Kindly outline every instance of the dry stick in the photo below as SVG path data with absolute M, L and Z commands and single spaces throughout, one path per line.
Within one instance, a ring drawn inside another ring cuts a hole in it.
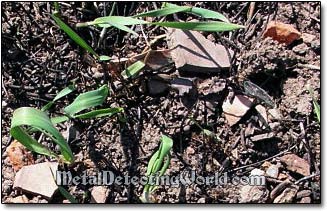
M 254 13 L 255 6 L 255 2 L 251 2 L 249 7 L 247 15 L 247 20 L 248 18 L 246 25 L 247 25 L 252 18 L 252 17 Z
M 296 65 L 301 68 L 306 68 L 314 70 L 320 70 L 320 67 L 316 65 L 306 64 L 300 64 L 300 63 Z
M 315 173 L 317 174 L 312 174 L 308 176 L 306 176 L 298 180 L 294 183 L 295 185 L 299 184 L 299 183 L 312 178 L 316 176 L 320 176 L 320 173 Z
M 301 133 L 301 140 L 303 143 L 307 151 L 308 155 L 309 166 L 312 167 L 313 163 L 314 165 L 313 155 L 311 151 L 311 148 L 308 142 L 305 137 L 306 135 L 306 130 L 305 130 L 303 122 L 300 122 L 299 125 L 300 125 Z
M 104 27 L 101 32 L 98 43 L 98 46 L 99 48 L 100 44 L 103 40 L 108 28 Z M 113 4 L 111 10 L 109 14 L 109 16 L 112 16 L 116 6 L 116 2 L 113 2 Z M 106 11 L 104 8 L 104 14 L 106 17 Z
M 249 167 L 258 165 L 264 162 L 272 159 L 276 157 L 278 157 L 289 152 L 291 150 L 297 146 L 295 145 L 292 146 L 292 147 L 286 150 L 275 155 L 265 159 L 261 161 L 259 161 L 255 163 L 247 165 L 232 169 L 232 170 L 229 171 L 232 172 L 243 169 Z

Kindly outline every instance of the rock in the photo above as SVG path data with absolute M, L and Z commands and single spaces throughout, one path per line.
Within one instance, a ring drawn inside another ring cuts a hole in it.
M 275 198 L 273 202 L 276 203 L 292 203 L 296 195 L 298 188 L 296 186 L 292 186 L 290 187 L 284 189 L 284 190 L 280 195 Z
M 305 197 L 301 199 L 299 203 L 302 203 L 307 204 L 311 203 L 311 198 L 309 197 Z
M 185 94 L 190 93 L 192 89 L 194 89 L 195 88 L 192 80 L 187 78 L 183 78 L 179 77 L 181 78 L 176 78 L 171 81 L 171 88 L 178 90 L 179 95 L 182 96 Z
M 303 33 L 301 37 L 304 43 L 311 44 L 311 43 L 315 38 L 315 36 L 307 33 Z
M 300 199 L 305 197 L 309 197 L 311 195 L 311 191 L 309 190 L 302 190 L 298 192 L 296 196 L 297 199 Z
M 24 195 L 20 196 L 18 196 L 9 200 L 9 203 L 19 203 L 17 204 L 25 203 L 29 203 L 29 199 Z
M 105 203 L 109 193 L 109 189 L 108 191 L 107 187 L 103 186 L 94 186 L 91 192 L 91 199 L 90 203 Z
M 250 139 L 252 142 L 256 142 L 265 140 L 270 139 L 275 137 L 275 134 L 271 132 L 270 133 L 266 133 L 257 135 L 250 137 Z
M 241 95 L 236 95 L 232 101 L 231 103 L 229 97 L 225 100 L 222 106 L 224 115 L 227 120 L 228 124 L 231 126 L 235 125 L 247 112 L 251 107 L 253 104 L 251 99 L 245 96 Z
M 200 33 L 196 31 L 185 31 L 177 29 L 170 29 L 168 35 L 167 41 L 169 49 L 173 49 L 171 53 L 173 59 L 175 63 L 176 68 L 181 71 L 195 72 L 199 73 L 214 72 L 219 72 L 222 68 L 225 69 L 229 68 L 231 64 L 230 63 L 228 53 L 224 46 L 215 44 L 207 39 Z M 230 50 L 231 58 L 233 55 L 233 51 Z
M 276 186 L 271 192 L 270 194 L 270 198 L 273 200 L 274 199 L 281 193 L 289 186 L 292 184 L 287 180 L 285 181 L 284 181 Z
M 256 168 L 252 170 L 250 174 L 252 176 L 262 176 L 266 173 L 264 171 Z
M 34 164 L 34 161 L 32 153 L 25 148 L 21 143 L 16 140 L 14 140 L 7 148 L 6 152 L 10 162 L 14 170 L 17 171 L 23 167 L 24 166 Z
M 272 39 L 277 41 L 281 43 L 285 43 L 287 45 L 291 44 L 294 41 L 300 38 L 301 37 L 301 33 L 292 26 L 293 25 L 282 23 L 283 22 L 271 21 L 268 24 L 266 29 L 264 33 L 263 32 L 263 37 L 271 37 Z
M 262 122 L 264 125 L 268 124 L 268 117 L 265 107 L 261 105 L 257 105 L 255 108 L 259 115 L 262 117 L 260 123 Z
M 275 108 L 271 109 L 269 109 L 268 112 L 270 116 L 270 119 L 274 120 L 274 119 L 278 120 L 282 119 L 282 117 L 279 110 Z
M 269 127 L 270 127 L 272 131 L 277 131 L 281 124 L 278 122 L 271 122 L 273 123 L 269 123 Z
M 315 40 L 311 42 L 311 48 L 312 46 L 313 50 L 317 50 L 315 51 L 320 50 L 321 46 L 320 45 L 320 40 Z
M 240 203 L 264 203 L 267 201 L 269 193 L 265 186 L 256 186 L 246 185 L 242 187 L 240 191 Z
M 186 148 L 186 151 L 187 155 L 192 155 L 196 152 L 195 151 L 193 148 L 189 146 L 189 147 Z
M 203 197 L 201 198 L 196 202 L 199 203 L 206 203 L 206 199 Z
M 278 178 L 279 172 L 279 167 L 276 165 L 271 165 L 271 167 L 270 165 L 266 171 L 266 175 L 273 178 Z
M 225 89 L 226 85 L 226 81 L 222 79 L 218 79 L 212 78 L 211 79 L 207 79 L 200 82 L 199 82 L 198 86 L 198 90 L 199 94 L 206 96 L 210 94 L 216 94 L 221 92 Z
M 289 154 L 282 156 L 280 159 L 283 164 L 285 164 L 287 169 L 293 172 L 295 172 L 304 176 L 309 176 L 310 174 L 310 167 L 307 161 L 301 158 L 294 154 Z
M 53 176 L 55 176 L 58 168 L 58 163 L 54 162 L 46 162 L 33 165 L 25 166 L 20 169 L 16 175 L 13 187 L 29 193 L 36 195 L 41 195 L 47 199 L 51 199 L 54 193 L 57 191 L 58 187 Z
M 168 84 L 162 81 L 154 79 L 149 79 L 147 84 L 149 93 L 152 95 L 158 95 L 163 93 L 169 88 Z
M 296 46 L 294 46 L 292 50 L 296 53 L 300 55 L 304 55 L 308 50 L 309 49 L 307 45 L 304 43 L 301 44 Z

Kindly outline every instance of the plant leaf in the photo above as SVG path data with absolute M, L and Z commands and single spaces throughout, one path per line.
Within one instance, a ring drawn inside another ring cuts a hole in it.
M 154 22 L 149 24 L 151 24 L 166 27 L 176 28 L 184 30 L 207 31 L 214 32 L 232 31 L 233 30 L 244 28 L 244 26 L 239 25 L 235 24 L 222 22 L 213 21 L 211 22 Z
M 123 111 L 123 108 L 108 108 L 104 109 L 100 109 L 96 110 L 81 114 L 75 116 L 75 118 L 85 119 L 92 118 L 97 118 L 107 116 L 111 116 L 118 113 Z
M 25 131 L 22 126 L 26 126 L 34 128 L 42 132 L 51 138 L 54 142 L 60 146 L 60 150 L 64 158 L 68 163 L 72 163 L 74 159 L 72 152 L 69 146 L 63 137 L 57 129 L 53 125 L 49 117 L 43 112 L 37 109 L 29 107 L 22 107 L 15 110 L 12 119 L 10 132 L 13 137 L 20 142 L 29 149 L 35 152 L 46 155 L 54 157 L 58 157 L 56 154 L 50 151 L 46 148 L 40 144 Z
M 205 9 L 196 7 L 190 7 L 190 9 L 185 11 L 186 12 L 194 14 L 202 17 L 203 18 L 207 18 L 216 19 L 229 23 L 229 21 L 225 16 L 220 13 L 216 12 L 212 10 Z M 164 8 L 167 8 L 182 7 L 175 4 L 164 2 L 163 5 Z
M 104 16 L 106 17 L 101 17 L 97 18 L 92 21 L 83 23 L 79 23 L 75 26 L 79 27 L 83 27 L 95 25 L 99 27 L 104 27 L 102 28 L 111 27 L 111 24 L 109 23 L 113 23 L 121 25 L 131 25 L 142 24 L 146 24 L 149 22 L 131 17 L 117 16 Z
M 108 86 L 104 85 L 103 86 L 96 90 L 95 90 L 80 94 L 71 104 L 64 108 L 64 112 L 69 116 L 71 117 L 75 117 L 75 114 L 83 110 L 100 105 L 104 102 L 109 92 Z
M 65 23 L 58 17 L 56 15 L 52 14 L 51 16 L 62 30 L 73 40 L 79 45 L 86 50 L 92 54 L 96 57 L 98 58 L 99 57 L 98 55 L 78 34 Z
M 59 116 L 55 117 L 52 117 L 51 120 L 52 124 L 56 125 L 56 124 L 70 120 L 69 119 L 69 117 L 65 116 Z
M 157 152 L 154 153 L 150 160 L 148 164 L 146 175 L 147 176 L 154 175 L 159 172 L 158 176 L 162 176 L 166 171 L 170 163 L 170 151 L 173 145 L 173 140 L 167 136 L 163 135 L 161 137 L 161 143 L 159 148 Z M 145 193 L 151 192 L 154 190 L 155 186 L 150 184 L 146 184 L 144 188 L 143 195 L 148 195 Z M 165 158 L 167 158 L 165 162 L 164 161 Z
M 44 111 L 48 110 L 54 103 L 54 102 L 67 95 L 74 91 L 76 89 L 74 85 L 69 85 L 69 86 L 65 88 L 58 93 L 55 98 L 43 107 L 42 108 L 41 110 Z
M 111 59 L 110 57 L 105 55 L 101 55 L 100 57 L 99 55 L 99 61 L 107 61 Z
M 139 71 L 145 67 L 145 65 L 142 61 L 138 61 L 134 63 L 125 69 L 121 74 L 125 79 L 129 78 L 133 78 L 138 75 Z
M 119 29 L 135 35 L 136 36 L 138 36 L 138 34 L 134 31 L 124 25 L 113 22 L 107 22 L 114 27 L 118 28 Z
M 320 117 L 321 115 L 320 110 L 320 106 L 317 101 L 314 97 L 314 95 L 313 90 L 309 87 L 308 89 L 312 98 L 314 107 L 314 110 L 317 118 L 320 124 Z
M 139 14 L 138 14 L 132 17 L 157 17 L 164 16 L 177 13 L 180 12 L 190 11 L 191 9 L 191 7 L 185 6 L 177 6 L 176 4 L 176 7 L 170 7 L 154 10 L 153 10 Z
M 66 189 L 60 186 L 58 186 L 58 188 L 61 194 L 67 199 L 68 199 L 68 201 L 74 204 L 77 204 L 78 202 Z

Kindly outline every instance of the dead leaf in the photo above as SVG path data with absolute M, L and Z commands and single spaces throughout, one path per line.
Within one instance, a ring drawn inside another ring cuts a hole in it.
M 291 25 L 280 22 L 274 21 L 272 21 L 268 23 L 267 28 L 263 34 L 264 37 L 270 37 L 274 40 L 278 41 L 278 42 L 287 44 L 288 45 L 290 44 L 301 37 L 301 33 Z
M 14 140 L 8 147 L 6 151 L 11 164 L 15 171 L 21 170 L 20 169 L 24 166 L 34 164 L 34 160 L 31 152 L 26 149 L 21 143 L 16 140 Z

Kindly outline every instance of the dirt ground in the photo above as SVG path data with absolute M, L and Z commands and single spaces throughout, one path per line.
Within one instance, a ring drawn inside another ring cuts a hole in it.
M 320 2 L 287 3 L 267 2 L 257 2 L 251 19 L 248 20 L 249 2 L 195 2 L 182 4 L 206 8 L 221 12 L 234 23 L 246 26 L 246 28 L 217 36 L 213 33 L 202 33 L 211 41 L 224 45 L 236 53 L 231 59 L 231 67 L 228 71 L 215 74 L 194 75 L 201 80 L 217 77 L 225 81 L 226 87 L 211 102 L 213 110 L 208 109 L 208 99 L 191 96 L 182 97 L 175 91 L 170 89 L 158 95 L 150 94 L 148 85 L 154 74 L 146 72 L 134 80 L 120 80 L 115 69 L 98 69 L 87 60 L 85 51 L 78 46 L 61 31 L 50 17 L 53 7 L 50 3 L 12 2 L 2 2 L 1 71 L 1 85 L 2 105 L 1 109 L 2 169 L 2 202 L 9 202 L 14 198 L 23 194 L 27 197 L 30 203 L 63 203 L 66 199 L 58 193 L 50 202 L 41 196 L 37 196 L 12 189 L 16 173 L 7 156 L 6 149 L 13 140 L 9 133 L 12 114 L 15 109 L 24 106 L 40 108 L 53 98 L 58 92 L 75 80 L 78 90 L 74 94 L 96 89 L 106 83 L 112 91 L 104 107 L 119 106 L 125 109 L 126 123 L 120 122 L 116 117 L 81 121 L 73 125 L 78 135 L 70 144 L 76 159 L 76 165 L 61 167 L 68 169 L 79 175 L 85 170 L 90 174 L 109 169 L 118 175 L 140 176 L 145 175 L 147 164 L 154 151 L 159 147 L 161 134 L 169 135 L 174 141 L 172 158 L 166 175 L 177 175 L 195 170 L 199 176 L 210 176 L 217 172 L 223 173 L 227 172 L 229 177 L 249 175 L 253 169 L 266 170 L 267 166 L 274 165 L 280 166 L 278 178 L 268 180 L 264 191 L 267 196 L 257 200 L 245 199 L 242 193 L 244 186 L 228 184 L 220 186 L 195 185 L 176 187 L 160 186 L 153 196 L 158 203 L 272 203 L 271 193 L 287 179 L 297 191 L 287 203 L 320 203 L 320 125 L 313 110 L 312 98 L 306 87 L 310 86 L 314 91 L 314 96 L 320 105 L 320 70 L 311 66 L 320 67 Z M 222 104 L 231 87 L 238 92 L 242 92 L 242 82 L 247 79 L 263 88 L 273 99 L 280 114 L 280 119 L 268 118 L 270 130 L 262 125 L 255 109 L 251 108 L 238 124 L 229 127 L 222 111 Z M 129 57 L 137 53 L 141 53 L 146 46 L 144 36 L 135 37 L 114 29 L 109 29 L 103 40 L 98 40 L 102 29 L 90 27 L 78 29 L 77 32 L 101 55 L 106 55 L 116 58 Z M 77 23 L 93 20 L 110 12 L 111 3 L 78 2 L 61 4 L 61 15 L 66 23 L 73 27 Z M 313 35 L 311 40 L 300 39 L 287 46 L 271 39 L 264 39 L 262 35 L 270 19 L 293 25 L 299 32 Z M 140 203 L 139 197 L 143 191 L 143 186 L 125 185 L 110 185 L 108 189 L 107 203 Z M 289 170 L 279 158 L 287 154 L 295 154 L 309 163 L 312 177 L 299 181 L 303 176 Z M 159 7 L 161 3 L 119 2 L 114 15 L 128 16 Z M 68 191 L 81 203 L 90 203 L 93 185 L 67 187 Z M 220 137 L 218 141 L 203 135 L 200 129 L 187 117 L 191 115 L 203 127 L 216 133 Z M 144 26 L 144 33 L 150 38 L 166 33 L 162 27 Z M 270 132 L 274 134 L 273 138 L 251 142 L 251 136 Z M 50 111 L 57 113 L 70 101 L 66 97 Z M 49 159 L 33 153 L 35 164 Z M 63 134 L 66 130 L 67 124 L 61 124 L 58 128 Z M 178 15 L 178 19 L 185 20 L 195 16 Z M 166 40 L 159 42 L 158 48 L 166 47 Z M 54 144 L 41 140 L 50 148 L 55 149 Z M 298 193 L 308 192 L 304 197 Z M 171 66 L 170 72 L 177 71 Z M 169 16 L 171 20 L 177 17 Z

